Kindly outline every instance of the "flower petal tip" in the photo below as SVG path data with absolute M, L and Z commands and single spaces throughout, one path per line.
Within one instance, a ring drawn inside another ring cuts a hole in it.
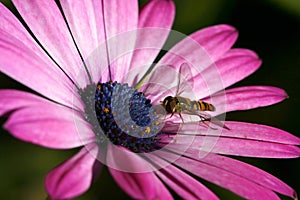
M 289 99 L 290 97 L 285 91 L 285 99 Z
M 274 90 L 273 90 L 276 95 L 277 93 L 277 95 L 282 97 L 282 101 L 283 100 L 290 98 L 290 97 L 284 89 L 274 87 Z
M 295 151 L 293 152 L 294 154 L 294 156 L 290 158 L 299 158 L 300 156 L 300 148 L 297 146 L 293 146 L 295 147 Z M 298 144 L 299 146 L 300 138 L 296 138 L 298 139 Z
M 251 50 L 248 50 L 248 54 L 247 52 L 246 55 L 253 58 L 253 60 L 257 62 L 261 65 L 263 61 L 262 60 L 257 53 Z
M 230 25 L 226 24 L 220 24 L 216 25 L 206 28 L 206 30 L 214 30 L 215 28 L 215 32 L 218 33 L 228 33 L 228 35 L 233 36 L 236 38 L 237 38 L 238 34 L 238 30 L 234 27 Z
M 258 54 L 257 57 L 253 58 L 255 60 L 253 60 L 255 63 L 255 67 L 256 65 L 258 69 L 262 64 L 262 58 L 261 60 L 259 56 L 258 58 Z
M 293 196 L 294 200 L 298 200 L 297 192 L 295 190 Z
M 226 24 L 221 24 L 214 26 L 220 29 L 227 30 L 233 32 L 238 32 L 238 30 L 234 27 L 230 25 Z
M 234 27 L 230 25 L 226 24 L 222 24 L 215 26 L 220 29 L 222 29 L 222 32 L 228 32 L 228 35 L 234 38 L 234 40 L 236 40 L 239 34 L 239 31 Z

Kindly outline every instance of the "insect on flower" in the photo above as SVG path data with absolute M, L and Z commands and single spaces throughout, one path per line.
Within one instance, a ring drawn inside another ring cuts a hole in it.
M 206 122 L 208 121 L 216 125 L 228 129 L 230 129 L 227 127 L 216 118 L 212 117 L 208 114 L 203 111 L 215 111 L 216 109 L 214 105 L 200 100 L 191 100 L 190 98 L 181 96 L 180 95 L 187 90 L 193 88 L 193 83 L 188 81 L 192 78 L 190 65 L 184 63 L 180 66 L 179 70 L 176 89 L 176 96 L 169 96 L 165 97 L 163 101 L 160 102 L 164 108 L 167 114 L 171 114 L 170 119 L 176 112 L 179 116 L 184 124 L 184 120 L 181 113 L 191 115 L 195 115 L 199 117 L 201 122 L 208 126 L 209 126 Z
M 140 10 L 138 0 L 94 0 L 90 1 L 68 0 L 13 0 L 14 5 L 26 25 L 25 27 L 12 12 L 0 3 L 0 71 L 33 90 L 37 94 L 13 89 L 0 89 L 0 115 L 7 118 L 3 126 L 11 135 L 23 141 L 53 149 L 81 149 L 73 156 L 54 168 L 46 175 L 44 184 L 48 199 L 55 200 L 76 198 L 89 190 L 93 182 L 105 167 L 122 190 L 133 199 L 157 199 L 170 200 L 175 199 L 170 189 L 183 199 L 201 199 L 218 200 L 219 198 L 210 188 L 201 183 L 202 179 L 224 188 L 246 199 L 260 199 L 273 200 L 282 195 L 296 199 L 297 195 L 295 190 L 274 176 L 256 167 L 227 156 L 271 158 L 296 158 L 300 156 L 300 138 L 280 129 L 264 125 L 237 121 L 220 120 L 227 112 L 247 110 L 270 105 L 283 101 L 287 96 L 284 90 L 276 87 L 264 86 L 255 86 L 229 87 L 250 75 L 260 67 L 261 61 L 257 54 L 251 50 L 233 47 L 238 35 L 237 30 L 232 26 L 223 24 L 201 29 L 187 36 L 171 30 L 175 15 L 175 3 L 171 0 L 150 0 Z M 177 43 L 166 46 L 169 37 Z M 18 191 L 13 199 L 21 199 Z M 165 114 L 175 117 L 165 120 Z M 107 184 L 103 178 L 100 184 Z M 20 163 L 18 155 L 15 162 Z M 167 52 L 159 58 L 160 53 Z M 5 182 L 5 186 L 11 186 Z

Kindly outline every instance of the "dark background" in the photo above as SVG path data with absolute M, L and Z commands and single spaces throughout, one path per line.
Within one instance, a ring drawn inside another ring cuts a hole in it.
M 255 122 L 269 125 L 283 129 L 300 137 L 299 119 L 298 114 L 300 110 L 300 95 L 299 91 L 300 71 L 300 0 L 294 0 L 210 0 L 175 0 L 177 8 L 175 23 L 173 29 L 185 34 L 189 34 L 203 27 L 223 23 L 235 26 L 239 31 L 240 35 L 235 47 L 249 48 L 257 52 L 263 61 L 262 67 L 253 75 L 235 85 L 235 86 L 248 85 L 270 85 L 280 87 L 286 90 L 290 98 L 274 106 L 243 112 L 227 113 L 228 120 Z M 43 186 L 43 178 L 49 170 L 75 153 L 76 150 L 63 151 L 46 149 L 17 140 L 1 128 L 0 141 L 0 199 L 8 200 L 13 199 L 28 200 L 45 199 L 46 195 Z M 261 168 L 271 173 L 286 182 L 297 191 L 300 192 L 300 163 L 299 159 L 261 159 L 241 158 L 245 161 Z M 87 193 L 78 198 L 78 200 L 103 199 L 110 197 L 114 199 L 129 199 L 113 180 L 105 168 L 98 180 Z M 0 88 L 16 88 L 27 91 L 25 87 L 0 73 Z M 208 183 L 209 187 L 213 190 L 223 199 L 233 199 L 238 197 L 227 191 Z M 15 12 L 10 0 L 0 0 L 2 2 Z M 0 124 L 6 120 L 2 118 Z

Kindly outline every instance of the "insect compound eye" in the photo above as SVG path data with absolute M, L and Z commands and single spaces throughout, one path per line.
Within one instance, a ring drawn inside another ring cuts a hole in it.
M 167 101 L 173 100 L 171 99 L 174 97 L 171 96 L 169 96 L 164 99 Z
M 169 101 L 173 98 L 170 96 L 166 97 L 163 101 L 163 105 L 166 105 L 167 102 L 171 102 Z

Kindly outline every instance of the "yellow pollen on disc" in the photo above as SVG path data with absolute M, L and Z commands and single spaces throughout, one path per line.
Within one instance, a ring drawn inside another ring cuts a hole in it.
M 145 132 L 148 133 L 151 131 L 150 127 L 146 127 Z
M 97 87 L 97 90 L 101 90 L 101 86 L 99 84 Z
M 108 112 L 109 114 L 109 109 L 108 108 L 104 108 L 103 111 L 104 112 L 107 114 Z

